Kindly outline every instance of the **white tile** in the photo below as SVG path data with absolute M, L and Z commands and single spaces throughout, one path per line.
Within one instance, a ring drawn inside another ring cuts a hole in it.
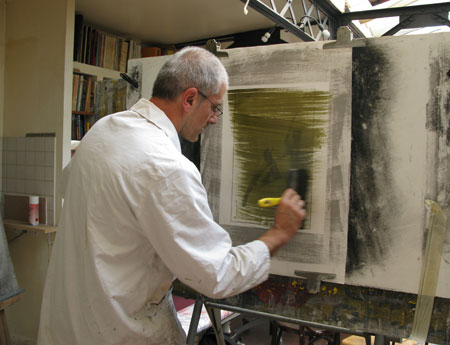
M 36 162 L 36 156 L 35 152 L 32 152 L 27 150 L 26 153 L 25 160 L 25 164 L 29 166 L 32 165 L 34 166 Z
M 55 225 L 54 212 L 55 211 L 52 211 L 48 210 L 47 215 L 47 224 L 50 225 Z
M 35 142 L 36 146 L 36 151 L 41 151 L 39 152 L 45 151 L 45 137 L 37 137 Z
M 4 144 L 5 143 L 4 149 L 7 151 L 16 150 L 17 146 L 16 144 L 17 140 L 17 138 L 15 137 L 7 137 L 6 136 Z
M 25 193 L 25 180 L 21 179 L 20 179 L 16 181 L 16 192 L 19 193 Z
M 17 137 L 17 151 L 24 151 L 26 150 L 25 139 L 27 138 L 23 137 L 19 137 L 18 139 Z
M 2 164 L 2 177 L 4 178 L 8 177 L 8 165 L 6 164 Z
M 32 141 L 32 148 L 31 150 L 35 152 L 38 151 L 39 142 L 39 138 L 37 137 L 33 137 L 31 143 Z
M 36 152 L 35 154 L 36 160 L 35 165 L 45 166 L 45 152 Z
M 8 150 L 9 142 L 9 137 L 4 137 L 3 140 L 3 148 L 6 152 Z
M 54 152 L 45 152 L 45 166 L 49 167 L 53 167 L 55 166 L 54 159 L 55 161 L 55 156 Z
M 17 164 L 17 152 L 15 151 L 7 151 L 6 154 L 6 163 L 9 164 Z
M 54 137 L 48 137 L 46 138 L 45 139 L 45 151 L 48 152 L 53 152 L 55 149 L 55 144 L 56 138 Z
M 34 143 L 33 139 L 35 138 L 32 137 L 26 137 L 25 140 L 25 150 L 30 152 L 35 150 L 33 148 Z
M 35 172 L 36 170 L 36 179 L 40 181 L 44 181 L 45 179 L 45 167 L 39 166 L 37 166 Z
M 22 151 L 17 151 L 17 164 L 23 164 L 21 165 L 25 164 L 26 158 L 26 154 L 24 150 Z
M 20 179 L 25 179 L 26 170 L 26 166 L 22 165 L 18 165 L 17 168 L 16 175 L 17 173 L 17 178 Z
M 15 165 L 8 165 L 8 169 L 7 176 L 9 178 L 13 178 L 13 179 L 17 178 L 17 166 Z
M 47 197 L 47 209 L 48 211 L 52 210 L 53 212 L 54 208 L 54 198 L 52 196 L 48 196 L 50 197 Z
M 16 179 L 10 178 L 8 178 L 7 181 L 7 191 L 11 193 L 15 193 L 14 192 L 16 188 Z
M 15 193 L 19 193 L 18 189 L 19 187 L 18 188 L 19 182 L 21 180 L 16 179 L 12 179 L 12 192 Z
M 25 179 L 30 180 L 35 180 L 36 178 L 36 167 L 34 166 L 26 166 L 25 169 Z
M 42 194 L 50 196 L 54 195 L 54 184 L 53 182 L 45 181 L 43 182 L 44 188 L 44 193 Z
M 53 181 L 54 179 L 54 167 L 45 167 L 45 180 L 48 181 Z
M 36 192 L 36 184 L 34 180 L 25 180 L 25 193 L 30 194 L 35 194 Z
M 45 195 L 45 182 L 43 181 L 35 181 L 36 194 L 41 195 Z
M 11 137 L 9 141 L 9 144 L 8 151 L 17 151 L 17 139 L 19 138 L 15 137 Z
M 7 179 L 8 178 L 4 177 L 2 179 L 2 189 L 5 193 L 6 191 Z

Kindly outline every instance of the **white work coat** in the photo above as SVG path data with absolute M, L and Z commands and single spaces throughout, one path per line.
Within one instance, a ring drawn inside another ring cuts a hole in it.
M 49 265 L 43 300 L 38 345 L 96 345 L 185 344 L 185 336 L 176 317 L 169 289 L 175 277 L 199 292 L 214 298 L 220 298 L 240 293 L 266 280 L 269 272 L 270 257 L 267 245 L 257 240 L 244 245 L 233 247 L 228 233 L 213 220 L 199 172 L 193 164 L 181 154 L 179 138 L 173 125 L 164 113 L 151 102 L 142 99 L 130 110 L 110 115 L 97 122 L 83 139 L 64 174 L 67 183 L 64 194 L 64 205 Z

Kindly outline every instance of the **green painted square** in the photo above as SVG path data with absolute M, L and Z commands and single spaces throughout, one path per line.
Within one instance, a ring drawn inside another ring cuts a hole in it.
M 308 191 L 305 200 L 310 200 L 314 161 L 314 154 L 325 143 L 331 97 L 330 93 L 324 91 L 271 88 L 257 89 L 231 89 L 228 94 L 232 128 L 234 139 L 234 168 L 238 167 L 237 171 L 233 171 L 234 179 L 239 171 L 238 180 L 234 182 L 233 193 L 239 202 L 236 206 L 234 221 L 241 221 L 268 225 L 273 223 L 275 208 L 260 208 L 257 204 L 258 200 L 265 197 L 279 197 L 287 186 L 287 175 L 289 169 L 305 169 L 308 173 L 309 178 L 306 182 Z

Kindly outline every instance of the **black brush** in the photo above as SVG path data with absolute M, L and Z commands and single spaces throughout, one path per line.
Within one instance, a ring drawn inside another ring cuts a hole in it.
M 305 200 L 309 182 L 309 174 L 308 170 L 304 169 L 290 169 L 288 172 L 287 183 L 287 187 L 292 189 L 296 191 L 302 198 L 303 200 L 304 198 Z

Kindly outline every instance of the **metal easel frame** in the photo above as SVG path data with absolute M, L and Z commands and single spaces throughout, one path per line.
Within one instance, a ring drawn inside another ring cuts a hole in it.
M 450 9 L 450 2 L 441 4 L 414 6 L 399 8 L 348 13 L 341 14 L 326 0 L 318 0 L 312 4 L 310 8 L 306 7 L 305 0 L 301 0 L 305 15 L 297 23 L 292 0 L 288 0 L 279 13 L 273 0 L 270 0 L 271 8 L 260 0 L 241 0 L 245 5 L 244 10 L 249 6 L 272 20 L 278 25 L 305 41 L 313 41 L 319 39 L 305 32 L 305 28 L 310 28 L 314 21 L 330 27 L 333 39 L 336 35 L 336 28 L 340 26 L 349 26 L 357 37 L 364 37 L 356 28 L 352 27 L 351 21 L 361 19 L 372 19 L 393 16 L 400 16 L 400 24 L 388 31 L 384 35 L 392 35 L 404 28 L 410 28 L 427 26 L 444 25 L 450 26 L 448 19 L 448 13 Z M 368 333 L 358 333 L 349 329 L 302 321 L 297 319 L 215 302 L 197 297 L 187 339 L 187 345 L 193 345 L 195 338 L 202 305 L 205 304 L 217 337 L 218 344 L 225 345 L 220 314 L 221 309 L 254 316 L 269 319 L 307 326 L 332 330 L 338 332 L 365 336 Z M 385 335 L 375 334 L 375 345 L 385 344 Z M 313 9 L 317 9 L 317 20 L 311 16 Z M 348 44 L 353 45 L 350 38 Z M 408 310 L 404 312 L 412 314 Z
M 204 304 L 209 316 L 216 336 L 217 345 L 226 345 L 222 324 L 221 315 L 220 310 L 228 310 L 239 314 L 257 318 L 257 320 L 265 319 L 267 320 L 283 322 L 304 327 L 326 330 L 338 333 L 343 333 L 362 336 L 366 338 L 371 336 L 366 332 L 360 332 L 354 331 L 341 327 L 330 326 L 313 322 L 304 321 L 279 315 L 272 314 L 244 308 L 232 306 L 211 301 L 205 300 L 200 296 L 198 296 L 195 303 L 187 338 L 186 345 L 194 345 L 197 332 L 198 322 L 199 322 L 202 306 Z M 385 342 L 385 337 L 382 335 L 375 335 L 375 345 L 383 345 Z M 248 329 L 254 324 L 243 326 L 243 330 L 238 332 L 239 334 Z M 399 341 L 401 339 L 395 339 L 395 341 Z M 256 325 L 258 322 L 254 322 Z
M 311 25 L 327 26 L 331 34 L 331 39 L 335 39 L 338 27 L 348 26 L 351 30 L 356 38 L 365 38 L 364 34 L 352 23 L 353 20 L 372 19 L 396 16 L 400 17 L 400 23 L 383 34 L 383 36 L 389 36 L 394 34 L 403 29 L 438 26 L 445 25 L 450 26 L 450 22 L 448 19 L 448 13 L 450 10 L 450 2 L 436 4 L 412 6 L 364 11 L 341 13 L 329 0 L 285 0 L 286 2 L 282 9 L 278 10 L 273 0 L 240 0 L 245 3 L 244 9 L 244 13 L 248 12 L 246 7 L 250 7 L 274 22 L 277 25 L 298 37 L 304 41 L 318 41 L 321 37 L 321 32 L 315 35 Z M 301 5 L 294 6 L 301 1 Z M 297 21 L 296 16 L 301 19 Z M 265 3 L 270 2 L 270 6 Z
M 244 13 L 248 12 L 246 7 L 250 7 L 267 17 L 281 27 L 305 41 L 318 41 L 321 37 L 321 31 L 315 34 L 312 25 L 316 24 L 319 26 L 327 26 L 333 38 L 337 27 L 334 18 L 341 13 L 329 2 L 325 0 L 318 0 L 310 4 L 307 0 L 296 1 L 292 0 L 287 0 L 282 9 L 278 10 L 273 0 L 270 0 L 270 6 L 266 5 L 262 0 L 240 0 L 245 3 Z M 301 3 L 296 7 L 297 2 Z

